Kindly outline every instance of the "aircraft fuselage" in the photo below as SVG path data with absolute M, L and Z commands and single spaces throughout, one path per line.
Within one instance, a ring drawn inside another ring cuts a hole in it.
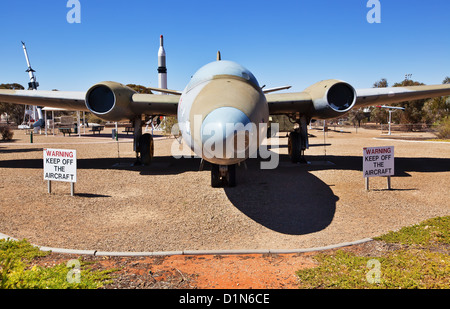
M 204 66 L 195 73 L 182 93 L 178 106 L 178 124 L 184 140 L 194 152 L 198 156 L 214 164 L 225 165 L 231 165 L 243 161 L 251 155 L 260 145 L 269 116 L 269 110 L 266 98 L 253 74 L 248 70 L 235 62 L 222 60 L 213 62 Z

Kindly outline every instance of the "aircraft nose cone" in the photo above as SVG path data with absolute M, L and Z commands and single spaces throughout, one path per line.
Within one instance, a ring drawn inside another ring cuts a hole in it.
M 207 115 L 202 123 L 201 132 L 203 151 L 204 156 L 209 159 L 217 159 L 215 164 L 233 164 L 242 161 L 248 157 L 248 151 L 249 143 L 253 133 L 253 127 L 250 120 L 245 113 L 238 109 L 233 107 L 221 107 L 214 110 Z

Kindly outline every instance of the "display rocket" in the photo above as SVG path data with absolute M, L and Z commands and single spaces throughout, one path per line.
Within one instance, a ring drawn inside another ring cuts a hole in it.
M 28 55 L 26 47 L 24 42 L 22 41 L 23 48 L 27 64 L 28 67 L 26 71 L 29 75 L 30 81 L 28 84 L 29 86 L 29 90 L 36 90 L 39 85 L 34 74 L 35 70 L 32 69 L 31 66 Z M 33 125 L 34 128 L 43 127 L 44 125 L 44 120 L 42 110 L 42 108 L 38 106 L 39 107 L 32 107 L 32 118 L 36 120 Z
M 36 78 L 34 74 L 35 70 L 32 69 L 31 66 L 28 55 L 26 47 L 24 42 L 22 40 L 22 44 L 26 60 L 27 64 L 28 67 L 26 71 L 29 75 L 30 81 L 29 85 L 29 89 L 36 90 L 39 85 L 39 84 L 36 80 Z
M 163 35 L 161 35 L 160 38 L 160 45 L 158 53 L 158 87 L 163 89 L 167 89 L 167 76 L 166 59 L 166 55 L 163 44 Z

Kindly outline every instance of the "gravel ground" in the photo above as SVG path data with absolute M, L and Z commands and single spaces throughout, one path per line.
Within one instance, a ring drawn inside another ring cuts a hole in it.
M 312 130 L 311 147 L 307 153 L 310 165 L 294 165 L 289 162 L 284 134 L 280 138 L 280 163 L 276 170 L 260 170 L 258 161 L 253 159 L 237 169 L 237 186 L 233 188 L 210 188 L 210 165 L 198 172 L 200 160 L 193 158 L 174 159 L 169 151 L 176 141 L 170 138 L 156 138 L 155 143 L 155 160 L 150 167 L 134 167 L 131 137 L 122 136 L 119 143 L 113 142 L 107 133 L 97 136 L 53 136 L 35 135 L 33 145 L 24 131 L 15 131 L 14 142 L 8 143 L 0 142 L 0 233 L 43 246 L 84 250 L 145 252 L 154 251 L 251 249 L 284 249 L 320 247 L 372 237 L 433 217 L 449 215 L 450 143 L 438 143 L 380 139 L 380 131 L 348 128 L 344 132 L 328 131 L 325 138 L 322 131 Z M 47 185 L 43 178 L 42 148 L 76 149 L 78 158 L 78 181 L 75 186 L 75 197 L 70 196 L 70 186 L 66 183 L 53 183 L 51 195 L 47 193 Z M 386 190 L 386 178 L 371 178 L 370 191 L 365 191 L 362 169 L 362 147 L 395 146 L 396 176 L 392 178 L 392 190 Z M 423 138 L 426 134 L 396 134 L 392 137 Z

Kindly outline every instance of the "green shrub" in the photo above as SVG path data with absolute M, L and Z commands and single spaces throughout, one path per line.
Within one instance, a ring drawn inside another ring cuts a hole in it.
M 391 232 L 373 239 L 389 243 L 402 244 L 403 248 L 382 253 L 378 256 L 359 256 L 341 249 L 332 253 L 321 253 L 313 257 L 318 263 L 317 267 L 303 269 L 295 272 L 299 279 L 299 288 L 334 288 L 357 289 L 363 288 L 374 289 L 380 288 L 385 289 L 403 288 L 410 289 L 422 288 L 427 289 L 449 289 L 450 258 L 448 247 L 450 243 L 450 216 L 444 216 L 430 219 L 414 225 L 405 227 L 396 232 Z
M 437 133 L 436 134 L 439 139 L 450 139 L 450 117 L 448 116 L 441 121 L 437 129 Z
M 331 255 L 323 253 L 313 257 L 320 263 L 317 267 L 300 270 L 295 273 L 299 279 L 299 288 L 346 289 L 399 289 L 397 288 L 415 289 L 419 288 L 426 289 L 448 289 L 448 274 L 450 270 L 450 255 L 441 253 L 414 249 L 406 249 L 388 253 L 382 257 L 363 257 L 341 250 Z M 373 270 L 370 260 L 379 262 L 379 268 L 380 276 L 378 282 L 372 282 L 368 280 Z
M 389 232 L 386 234 L 379 237 L 375 237 L 374 239 L 384 241 L 388 243 L 396 243 L 410 245 L 431 246 L 441 244 L 450 245 L 450 215 L 445 217 L 441 217 L 433 218 L 411 226 L 404 227 L 397 232 Z
M 14 133 L 10 128 L 5 126 L 6 127 L 0 127 L 0 133 L 3 141 L 8 141 L 12 140 Z
M 26 240 L 16 241 L 0 239 L 0 289 L 95 289 L 100 287 L 111 279 L 108 274 L 116 270 L 94 271 L 88 268 L 79 260 L 68 260 L 69 263 L 62 263 L 52 267 L 31 266 L 30 262 L 35 258 L 47 255 L 51 253 L 41 251 L 27 242 Z M 70 280 L 78 277 L 72 275 L 77 271 L 79 280 Z M 78 269 L 71 268 L 73 264 L 79 265 Z

